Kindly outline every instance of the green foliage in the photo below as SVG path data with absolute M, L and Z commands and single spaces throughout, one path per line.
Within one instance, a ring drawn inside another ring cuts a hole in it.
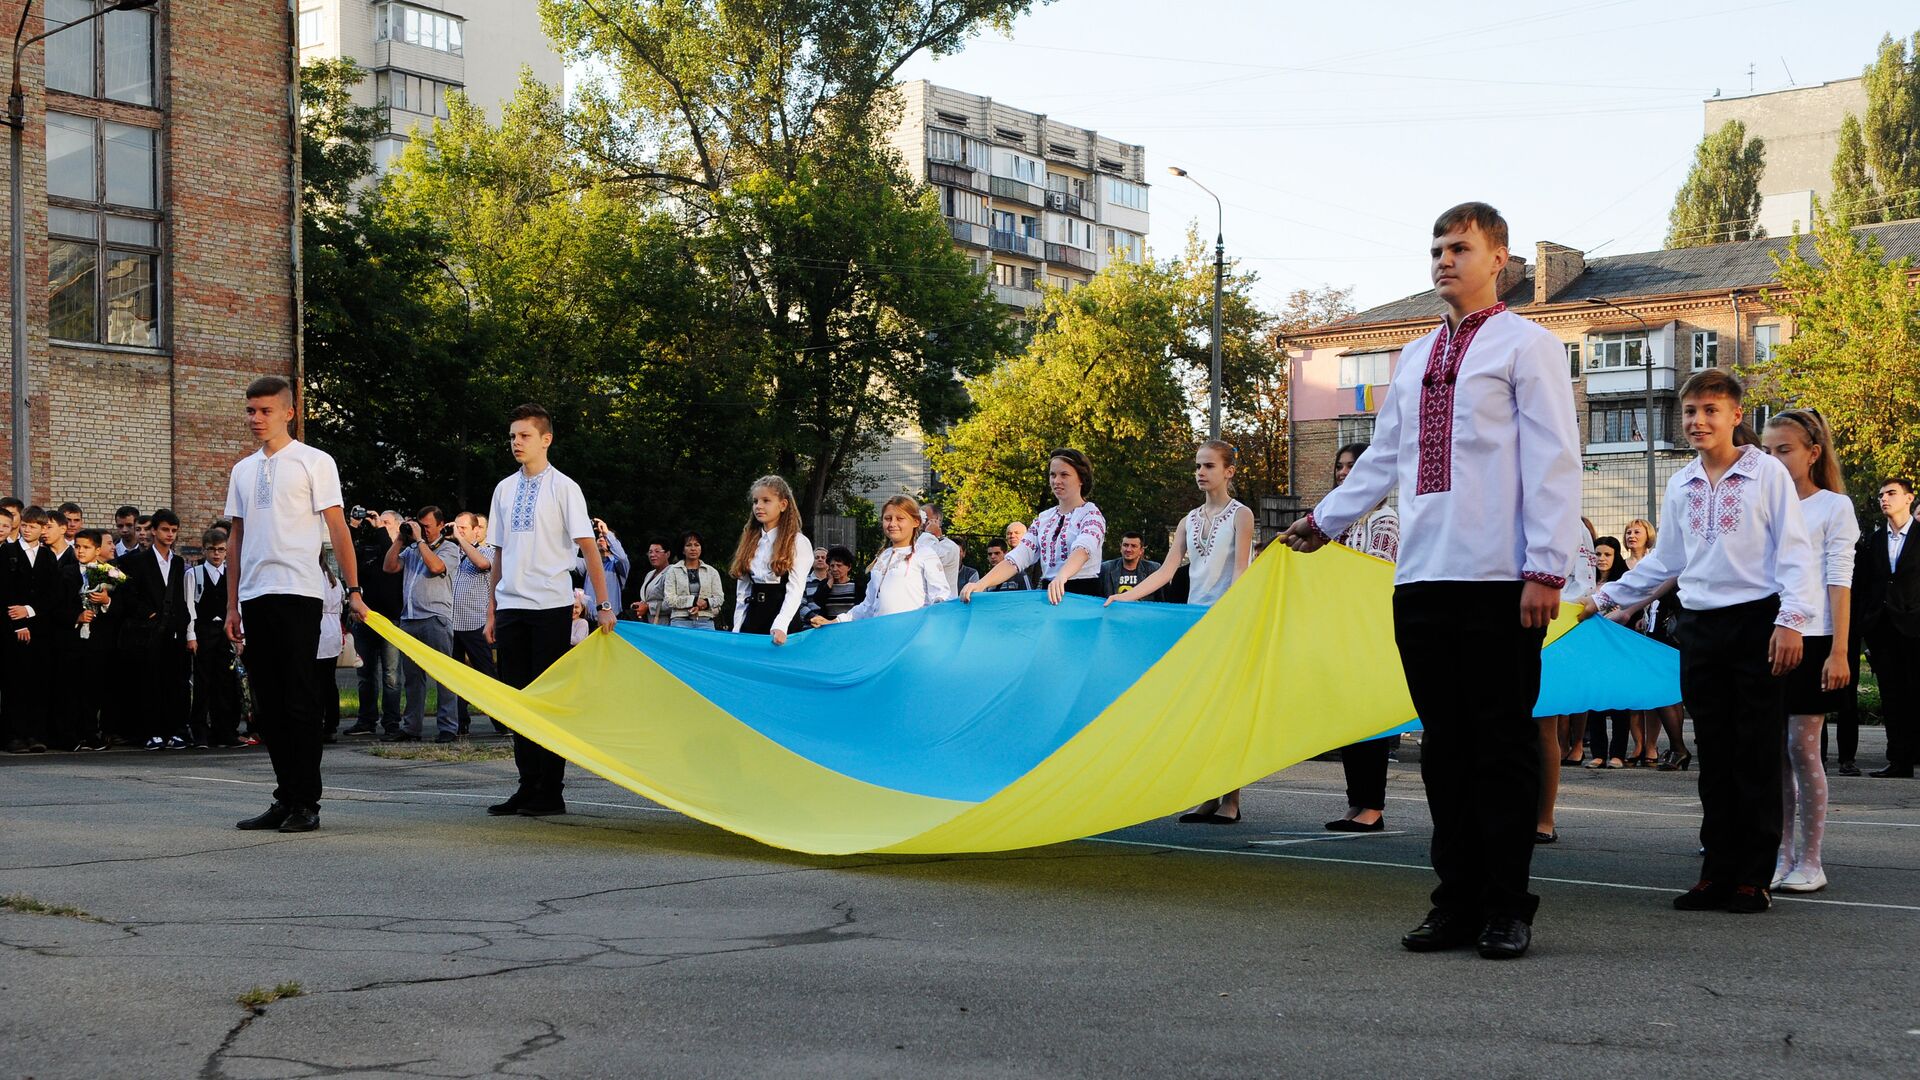
M 1793 319 L 1794 334 L 1764 363 L 1748 368 L 1763 395 L 1821 412 L 1833 430 L 1837 452 L 1855 481 L 1848 486 L 1857 493 L 1877 486 L 1879 476 L 1913 474 L 1920 461 L 1920 296 L 1910 279 L 1911 260 L 1887 261 L 1878 243 L 1817 212 L 1812 241 L 1818 261 L 1806 258 L 1799 238 L 1785 255 L 1776 255 L 1781 291 L 1766 293 L 1767 303 Z
M 1196 498 L 1187 478 L 1196 436 L 1189 409 L 1190 395 L 1182 380 L 1185 362 L 1173 355 L 1172 345 L 1192 329 L 1181 322 L 1187 267 L 1117 264 L 1070 294 L 1049 289 L 1037 331 L 1023 356 L 967 384 L 976 406 L 972 416 L 952 426 L 927 456 L 952 488 L 949 517 L 960 532 L 998 534 L 1006 521 L 1029 520 L 1050 501 L 1045 482 L 1047 455 L 1054 447 L 1071 446 L 1086 452 L 1096 468 L 1093 501 L 1100 505 L 1113 533 L 1137 527 L 1158 542 Z
M 24 893 L 15 893 L 0 896 L 0 911 L 47 916 L 72 918 L 83 921 L 98 922 L 102 920 L 74 906 L 43 901 Z
M 1759 182 L 1764 168 L 1765 148 L 1761 138 L 1747 139 L 1744 122 L 1729 119 L 1719 130 L 1703 138 L 1696 151 L 1694 163 L 1670 210 L 1666 247 L 1678 248 L 1757 238 L 1766 235 L 1757 223 L 1761 200 Z
M 285 981 L 271 988 L 256 986 L 249 989 L 236 997 L 236 1003 L 252 1011 L 259 1012 L 266 1006 L 283 999 L 303 996 L 305 992 L 302 984 L 296 981 Z
M 1843 223 L 1866 224 L 1920 217 L 1920 32 L 1913 34 L 1910 44 L 1886 34 L 1880 42 L 1875 59 L 1863 72 L 1868 103 L 1863 117 L 1847 116 L 1843 123 L 1832 173 L 1834 214 Z

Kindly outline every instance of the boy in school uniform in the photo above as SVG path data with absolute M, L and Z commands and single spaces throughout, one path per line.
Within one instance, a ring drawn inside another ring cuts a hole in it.
M 1473 945 L 1488 960 L 1520 957 L 1530 945 L 1538 898 L 1528 891 L 1540 781 L 1539 726 L 1531 715 L 1539 688 L 1541 648 L 1584 531 L 1580 518 L 1580 453 L 1573 400 L 1561 344 L 1552 333 L 1504 309 L 1496 285 L 1508 259 L 1506 221 L 1486 203 L 1466 203 L 1446 211 L 1434 225 L 1430 273 L 1449 312 L 1441 326 L 1403 349 L 1379 415 L 1375 438 L 1339 486 L 1282 536 L 1295 551 L 1314 552 L 1373 511 L 1397 486 L 1403 526 L 1393 602 L 1396 641 L 1409 689 L 1423 726 L 1421 771 L 1434 824 L 1430 856 L 1439 881 L 1427 919 L 1401 939 L 1405 948 L 1423 953 Z
M 1695 723 L 1705 857 L 1699 883 L 1673 901 L 1680 910 L 1765 911 L 1782 828 L 1781 768 L 1787 711 L 1783 676 L 1801 662 L 1801 632 L 1823 607 L 1821 561 L 1805 526 L 1793 480 L 1785 467 L 1759 447 L 1735 445 L 1734 435 L 1742 420 L 1742 386 L 1733 375 L 1718 368 L 1696 373 L 1681 389 L 1684 432 L 1698 456 L 1668 481 L 1657 545 L 1625 577 L 1599 588 L 1583 607 L 1583 617 L 1641 601 L 1676 575 L 1685 612 L 1673 630 L 1681 653 L 1681 693 Z
M 217 527 L 206 531 L 202 536 L 203 562 L 189 571 L 188 589 L 196 614 L 188 629 L 188 640 L 194 656 L 194 679 L 191 727 L 206 744 L 216 748 L 235 748 L 247 745 L 239 738 L 240 686 L 233 668 L 234 651 L 226 636 L 227 591 L 232 581 L 226 565 L 229 532 Z

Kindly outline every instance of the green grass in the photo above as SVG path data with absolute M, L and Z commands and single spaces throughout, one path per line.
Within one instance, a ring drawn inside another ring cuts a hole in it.
M 343 718 L 358 716 L 360 705 L 357 684 L 348 686 L 340 691 L 340 714 Z M 432 715 L 437 708 L 439 694 L 437 685 L 429 682 L 425 714 Z
M 301 996 L 305 993 L 302 985 L 296 981 L 287 981 L 270 988 L 256 986 L 241 994 L 236 999 L 237 1004 L 256 1012 L 279 1000 Z
M 512 745 L 500 744 L 476 744 L 462 742 L 447 744 L 377 746 L 367 750 L 373 756 L 388 759 L 445 763 L 467 763 L 503 760 L 513 757 Z
M 26 914 L 71 918 L 92 922 L 100 922 L 104 921 L 80 909 L 67 905 L 47 903 L 25 894 L 16 893 L 0 896 L 0 910 Z

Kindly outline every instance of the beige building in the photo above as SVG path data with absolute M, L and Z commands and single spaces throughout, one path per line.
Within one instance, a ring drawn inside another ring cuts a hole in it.
M 1767 155 L 1761 183 L 1762 204 L 1759 221 L 1769 237 L 1811 231 L 1813 200 L 1825 202 L 1831 194 L 1831 168 L 1837 152 L 1839 131 L 1846 114 L 1864 114 L 1867 102 L 1864 80 L 1859 77 L 1771 92 L 1705 101 L 1705 133 L 1712 134 L 1730 120 L 1743 121 L 1749 137 L 1763 138 Z
M 1044 287 L 1074 290 L 1114 260 L 1143 261 L 1150 219 L 1144 148 L 974 94 L 916 80 L 896 87 L 901 110 L 891 140 L 912 179 L 929 186 L 938 196 L 955 242 L 989 280 L 994 294 L 1016 318 L 1041 305 Z M 924 455 L 924 435 L 905 430 L 868 470 L 876 478 L 868 494 L 877 502 L 900 492 L 919 494 L 935 486 Z
M 417 130 L 429 130 L 435 119 L 447 117 L 447 94 L 458 92 L 485 110 L 495 124 L 518 87 L 522 70 L 528 68 L 539 81 L 558 87 L 564 78 L 564 63 L 541 27 L 538 4 L 531 0 L 300 0 L 298 19 L 299 51 L 302 61 L 348 56 L 373 73 L 355 92 L 359 104 L 380 106 L 387 115 L 387 132 L 375 145 L 375 162 L 384 171 Z

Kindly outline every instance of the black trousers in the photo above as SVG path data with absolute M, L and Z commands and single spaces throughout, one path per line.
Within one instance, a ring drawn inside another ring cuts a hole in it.
M 241 602 L 245 644 L 243 656 L 254 700 L 250 730 L 266 743 L 277 781 L 274 800 L 290 806 L 317 807 L 321 796 L 321 727 L 319 690 L 314 686 L 322 604 L 318 597 L 275 594 Z
M 1920 753 L 1920 679 L 1920 640 L 1891 629 L 1880 629 L 1867 639 L 1867 648 L 1880 687 L 1889 765 L 1897 769 L 1914 768 Z
M 478 628 L 471 630 L 454 630 L 452 655 L 480 673 L 492 678 L 498 677 L 495 661 L 493 646 L 486 642 L 484 628 Z M 470 724 L 471 714 L 468 702 L 463 698 L 458 700 L 457 715 L 460 728 L 464 732 Z
M 1347 803 L 1351 807 L 1384 812 L 1388 759 L 1392 743 L 1392 736 L 1352 744 L 1341 748 L 1340 752 L 1346 783 Z
M 240 690 L 237 677 L 232 669 L 233 657 L 232 644 L 226 639 L 223 622 L 197 629 L 198 636 L 193 661 L 193 701 L 190 726 L 195 734 L 216 743 L 236 742 L 240 715 Z
M 1621 710 L 1592 711 L 1588 715 L 1587 739 L 1591 757 L 1603 759 L 1625 759 L 1630 735 L 1629 712 Z M 1613 724 L 1610 739 L 1608 733 L 1608 720 Z
M 1836 742 L 1836 760 L 1841 763 L 1851 763 L 1855 761 L 1858 746 L 1859 724 L 1858 694 L 1861 670 L 1862 636 L 1857 630 L 1849 636 L 1848 659 L 1851 678 L 1848 687 L 1841 695 L 1833 726 Z M 1821 752 L 1823 762 L 1826 758 L 1828 729 L 1823 725 Z
M 184 638 L 168 633 L 157 633 L 142 649 L 143 672 L 139 696 L 134 705 L 138 719 L 138 730 L 147 738 L 193 735 L 189 727 L 192 663 Z
M 513 688 L 524 688 L 564 655 L 570 647 L 571 607 L 538 610 L 495 609 L 495 636 L 500 680 Z M 515 732 L 514 751 L 521 793 L 525 798 L 542 801 L 560 798 L 564 784 L 565 759 Z
M 4 725 L 6 742 L 45 743 L 47 737 L 45 691 L 49 673 L 45 668 L 46 660 L 53 655 L 51 644 L 37 636 L 46 633 L 37 629 L 29 642 L 20 642 L 12 631 L 28 624 L 24 622 L 10 623 L 0 616 L 0 626 L 7 627 L 6 639 L 0 642 L 0 673 L 4 673 L 5 685 L 0 697 L 0 719 Z
M 1440 883 L 1431 895 L 1434 908 L 1532 921 L 1539 900 L 1528 889 L 1540 783 L 1539 727 L 1531 713 L 1538 697 L 1544 629 L 1525 629 L 1518 622 L 1522 582 L 1421 582 L 1396 587 L 1394 598 L 1395 637 L 1412 698 L 1422 723 L 1421 772 L 1434 824 L 1430 858 Z
M 1781 771 L 1787 714 L 1783 679 L 1773 676 L 1767 650 L 1779 609 L 1777 596 L 1762 600 L 1711 610 L 1688 610 L 1676 624 L 1682 696 L 1694 722 L 1702 814 L 1701 841 L 1706 850 L 1700 878 L 1722 885 L 1767 887 L 1782 837 Z
M 56 683 L 65 697 L 65 705 L 56 709 L 55 730 L 48 744 L 55 749 L 71 750 L 83 743 L 91 743 L 101 737 L 100 710 L 102 680 L 93 664 L 111 659 L 108 650 L 97 648 L 98 638 L 81 639 L 76 636 L 61 642 L 55 650 L 54 666 Z

